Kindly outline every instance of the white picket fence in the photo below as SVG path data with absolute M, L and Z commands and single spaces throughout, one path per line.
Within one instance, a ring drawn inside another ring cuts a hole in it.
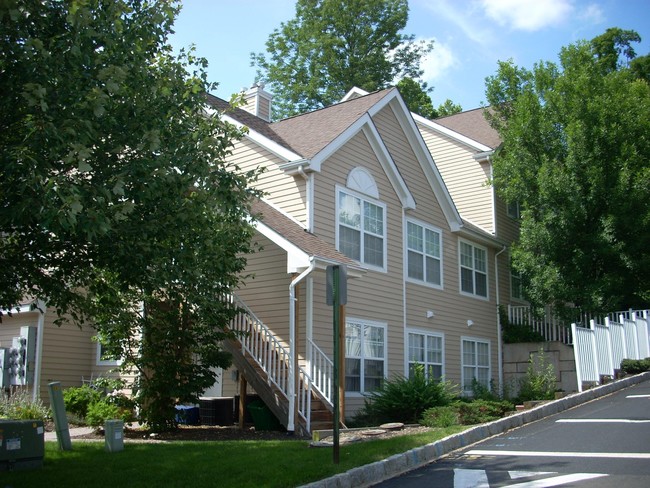
M 613 378 L 623 359 L 642 359 L 650 357 L 650 327 L 649 310 L 637 312 L 628 312 L 608 315 L 602 322 L 594 319 L 589 320 L 589 327 L 584 327 L 576 323 L 571 324 L 577 379 L 578 391 L 582 391 L 584 383 L 600 384 L 605 377 Z

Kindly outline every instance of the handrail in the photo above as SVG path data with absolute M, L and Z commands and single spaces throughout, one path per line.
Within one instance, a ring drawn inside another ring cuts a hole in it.
M 310 373 L 313 385 L 321 394 L 326 401 L 333 407 L 333 363 L 327 355 L 310 339 L 308 342 L 310 363 Z
M 241 311 L 231 320 L 231 327 L 235 332 L 240 332 L 239 337 L 243 351 L 249 354 L 263 371 L 267 374 L 269 382 L 273 383 L 281 394 L 289 401 L 289 389 L 288 380 L 290 353 L 276 337 L 274 333 L 261 321 L 239 297 L 232 295 L 230 302 L 236 305 Z M 310 429 L 311 392 L 312 382 L 309 373 L 299 366 L 296 392 L 298 407 L 298 412 L 305 422 L 308 431 Z

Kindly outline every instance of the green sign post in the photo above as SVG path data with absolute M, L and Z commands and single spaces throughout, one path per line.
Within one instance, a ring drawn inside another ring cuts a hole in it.
M 334 464 L 339 464 L 339 445 L 340 434 L 339 430 L 340 422 L 340 374 L 339 367 L 341 363 L 340 316 L 341 305 L 344 305 L 347 301 L 347 275 L 345 267 L 341 265 L 331 265 L 327 267 L 327 304 L 333 306 L 333 339 L 334 347 L 333 370 L 333 390 L 334 418 L 333 435 L 334 439 L 333 446 L 333 460 Z

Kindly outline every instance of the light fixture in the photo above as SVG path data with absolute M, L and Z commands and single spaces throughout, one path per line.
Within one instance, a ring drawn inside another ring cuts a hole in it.
M 435 316 L 434 311 L 430 310 L 427 310 L 426 313 L 426 318 L 429 319 Z
M 469 319 L 468 321 L 467 319 L 467 326 L 470 327 L 473 325 L 474 325 L 474 324 L 473 320 Z

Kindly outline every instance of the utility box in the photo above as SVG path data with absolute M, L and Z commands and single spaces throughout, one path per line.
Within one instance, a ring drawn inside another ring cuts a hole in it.
M 43 421 L 39 420 L 0 420 L 0 471 L 10 471 L 16 469 L 33 469 L 43 467 L 44 449 L 44 430 Z
M 105 433 L 105 449 L 109 452 L 115 452 L 122 451 L 124 447 L 123 435 L 124 423 L 122 420 L 106 420 L 104 425 Z

